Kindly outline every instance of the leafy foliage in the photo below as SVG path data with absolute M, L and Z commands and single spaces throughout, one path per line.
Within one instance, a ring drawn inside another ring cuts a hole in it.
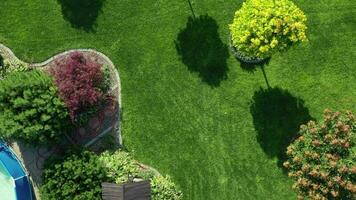
M 111 72 L 108 65 L 103 65 L 101 71 L 102 69 L 102 73 L 103 79 L 101 82 L 99 82 L 97 87 L 104 93 L 108 92 L 110 90 L 111 78 Z
M 99 160 L 103 163 L 109 179 L 114 182 L 120 184 L 128 181 L 128 178 L 129 174 L 135 176 L 139 173 L 139 169 L 137 165 L 134 161 L 132 157 L 127 153 L 122 151 L 118 151 L 114 153 L 110 153 L 106 151 L 106 152 L 102 153 L 100 156 Z
M 307 28 L 306 23 L 307 19 L 303 12 L 292 2 L 288 0 L 249 0 L 244 2 L 240 10 L 236 11 L 234 20 L 230 27 L 232 42 L 235 48 L 250 57 L 265 58 L 270 56 L 275 52 L 284 50 L 294 44 L 307 40 L 306 33 Z
M 104 78 L 101 69 L 103 65 L 99 64 L 96 58 L 89 57 L 85 57 L 82 53 L 78 52 L 73 52 L 67 57 L 61 58 L 56 61 L 56 65 L 51 71 L 55 78 L 55 81 L 59 89 L 60 95 L 63 99 L 69 110 L 70 116 L 73 122 L 80 120 L 78 116 L 84 113 L 87 113 L 87 110 L 92 107 L 97 105 L 104 97 L 103 92 L 99 87 Z
M 178 190 L 174 183 L 172 181 L 169 176 L 164 177 L 162 176 L 154 176 L 151 180 L 152 199 L 155 200 L 179 200 L 183 198 L 182 192 Z
M 20 71 L 25 71 L 29 70 L 29 68 L 27 64 L 19 61 L 17 60 L 3 59 L 1 56 L 0 61 L 0 79 L 2 79 L 9 75 L 10 73 Z
M 89 200 L 101 199 L 101 182 L 113 182 L 120 184 L 127 182 L 129 175 L 131 175 L 136 178 L 148 179 L 151 180 L 152 194 L 152 200 L 178 200 L 182 198 L 182 194 L 171 180 L 169 177 L 164 177 L 155 173 L 151 170 L 145 170 L 141 169 L 135 160 L 126 152 L 121 151 L 111 152 L 107 151 L 98 156 L 85 150 L 84 152 L 78 155 L 74 154 L 64 159 L 63 163 L 57 162 L 44 169 L 43 183 L 41 190 L 41 195 L 42 199 L 47 200 L 63 199 L 64 200 L 82 200 L 91 199 Z
M 57 88 L 53 83 L 52 78 L 43 72 L 39 71 L 31 71 L 27 72 L 13 72 L 5 79 L 0 81 L 0 136 L 6 138 L 22 139 L 29 143 L 36 145 L 41 144 L 45 144 L 59 140 L 62 136 L 69 121 L 68 113 L 64 103 L 57 95 Z
M 46 200 L 55 200 L 59 199 L 64 200 L 97 200 L 101 199 L 101 183 L 107 179 L 103 166 L 96 155 L 87 151 L 85 151 L 78 155 L 74 154 L 66 158 L 63 163 L 59 163 L 52 165 L 44 170 L 43 180 L 43 184 L 41 188 L 41 199 Z
M 307 197 L 314 200 L 339 199 L 354 199 L 356 191 L 356 168 L 355 164 L 356 160 L 355 148 L 356 138 L 356 124 L 354 115 L 350 112 L 343 114 L 339 112 L 333 112 L 329 110 L 325 110 L 323 123 L 318 124 L 312 120 L 306 125 L 302 125 L 300 129 L 301 136 L 292 144 L 287 149 L 287 154 L 290 158 L 283 165 L 291 172 L 287 175 L 295 180 L 293 187 L 298 191 L 300 199 Z
M 155 174 L 152 170 L 144 170 L 140 169 L 138 165 L 134 160 L 128 153 L 121 151 L 117 151 L 113 153 L 105 152 L 100 155 L 100 161 L 104 164 L 107 175 L 111 180 L 118 184 L 120 184 L 128 181 L 129 174 L 134 177 L 139 178 L 146 179 L 151 181 L 152 195 L 152 200 L 178 200 L 182 198 L 182 194 L 168 176 L 164 177 L 160 175 Z

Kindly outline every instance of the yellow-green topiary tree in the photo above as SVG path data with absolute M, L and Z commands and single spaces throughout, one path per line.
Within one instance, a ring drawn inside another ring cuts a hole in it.
M 237 10 L 233 22 L 230 26 L 232 45 L 238 53 L 244 57 L 252 59 L 263 59 L 269 57 L 275 52 L 284 50 L 293 45 L 307 40 L 306 32 L 307 28 L 307 17 L 294 3 L 288 0 L 248 0 L 242 4 L 241 9 Z

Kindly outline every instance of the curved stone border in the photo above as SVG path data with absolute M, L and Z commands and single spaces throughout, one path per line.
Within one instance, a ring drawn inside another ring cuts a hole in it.
M 15 55 L 9 48 L 2 44 L 0 44 L 0 54 L 6 59 L 19 60 L 21 59 L 18 59 Z

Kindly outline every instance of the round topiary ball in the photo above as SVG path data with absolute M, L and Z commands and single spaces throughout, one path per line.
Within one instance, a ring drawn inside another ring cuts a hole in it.
M 323 123 L 318 123 L 311 121 L 306 125 L 302 125 L 300 129 L 300 137 L 293 142 L 287 149 L 288 160 L 283 164 L 289 171 L 288 176 L 292 178 L 295 182 L 293 188 L 298 192 L 300 200 L 306 198 L 314 200 L 339 199 L 337 200 L 355 199 L 356 189 L 356 153 L 355 149 L 356 137 L 356 124 L 354 115 L 350 112 L 342 114 L 339 112 L 333 112 L 329 110 L 325 110 Z
M 232 45 L 240 54 L 244 54 L 246 57 L 257 58 L 261 58 L 261 59 L 269 57 L 275 52 L 285 50 L 292 45 L 303 41 L 307 41 L 306 31 L 307 29 L 307 18 L 303 12 L 292 2 L 288 0 L 246 0 L 240 9 L 236 11 L 233 23 L 229 26 L 231 34 Z

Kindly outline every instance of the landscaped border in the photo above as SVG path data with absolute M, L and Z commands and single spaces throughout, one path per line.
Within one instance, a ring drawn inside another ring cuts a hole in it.
M 111 133 L 115 135 L 116 142 L 122 147 L 122 141 L 120 125 L 120 119 L 122 107 L 121 94 L 121 87 L 119 73 L 112 61 L 104 54 L 100 52 L 93 49 L 74 49 L 62 52 L 51 57 L 45 61 L 38 63 L 27 63 L 21 60 L 15 55 L 11 49 L 0 43 L 0 54 L 3 58 L 11 63 L 22 63 L 32 68 L 46 69 L 48 67 L 58 58 L 66 56 L 73 52 L 91 53 L 96 55 L 110 70 L 110 75 L 111 83 L 109 92 L 115 96 L 118 107 L 116 110 L 115 116 L 117 116 L 117 120 L 113 121 L 110 125 L 102 131 L 94 138 L 85 144 L 84 145 L 85 147 L 89 147 L 105 136 L 109 133 Z M 15 142 L 11 144 L 14 151 L 17 156 L 25 166 L 26 169 L 29 173 L 31 181 L 33 184 L 35 191 L 34 191 L 37 198 L 39 197 L 38 184 L 41 180 L 42 170 L 43 165 L 45 160 L 53 154 L 53 150 L 49 149 L 41 148 L 39 149 L 28 147 L 23 144 L 19 142 Z
M 74 49 L 63 52 L 55 55 L 51 57 L 45 61 L 38 63 L 27 63 L 21 60 L 13 53 L 11 49 L 0 43 L 0 53 L 5 59 L 9 59 L 10 61 L 14 61 L 21 62 L 28 65 L 31 68 L 46 68 L 57 59 L 68 55 L 73 52 L 92 53 L 98 56 L 98 58 L 102 59 L 108 67 L 111 73 L 111 84 L 110 88 L 109 93 L 113 94 L 117 99 L 118 107 L 117 113 L 116 113 L 118 120 L 105 129 L 95 138 L 83 145 L 87 147 L 93 144 L 101 138 L 111 131 L 118 133 L 118 141 L 119 145 L 122 145 L 122 141 L 120 125 L 120 119 L 122 107 L 121 94 L 121 87 L 119 73 L 112 61 L 104 54 L 100 52 L 93 49 Z

